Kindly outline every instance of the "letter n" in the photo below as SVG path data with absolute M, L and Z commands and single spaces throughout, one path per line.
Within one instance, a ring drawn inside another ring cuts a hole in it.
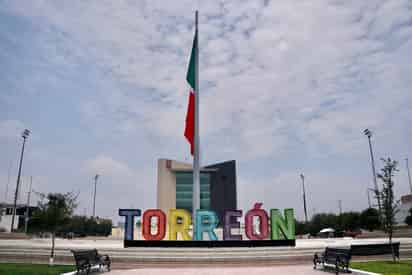
M 284 239 L 288 239 L 291 240 L 295 239 L 295 226 L 294 213 L 293 209 L 285 209 L 284 212 L 284 220 L 279 210 L 277 209 L 271 209 L 270 214 L 271 212 L 271 239 L 273 240 L 277 240 L 281 239 L 281 235 L 282 233 Z

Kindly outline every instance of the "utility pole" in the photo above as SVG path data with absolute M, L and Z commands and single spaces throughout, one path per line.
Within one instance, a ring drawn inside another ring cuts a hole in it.
M 379 212 L 379 217 L 382 214 L 381 209 L 380 194 L 377 182 L 375 167 L 375 165 L 373 153 L 371 141 L 372 132 L 368 129 L 366 129 L 365 128 L 364 133 L 368 138 L 370 152 L 371 162 L 372 172 L 374 184 L 374 192 L 377 200 Z
M 342 215 L 342 200 L 338 200 L 339 214 L 340 215 Z
M 408 162 L 408 158 L 406 158 L 406 166 L 408 174 L 409 185 L 410 187 L 411 193 L 412 195 L 412 185 L 410 171 Z
M 95 205 L 96 195 L 96 191 L 97 181 L 99 176 L 97 173 L 94 178 L 94 189 L 93 204 L 93 218 L 95 218 Z
M 367 192 L 368 206 L 370 209 L 372 207 L 371 204 L 369 192 L 369 188 L 366 189 Z
M 300 176 L 302 181 L 303 197 L 304 214 L 305 216 L 305 223 L 309 222 L 308 221 L 307 211 L 306 196 L 305 187 L 304 176 L 302 173 Z
M 25 217 L 25 232 L 27 235 L 28 229 L 29 214 L 30 204 L 30 200 L 32 188 L 32 176 L 30 176 L 30 184 L 27 200 L 26 210 Z
M 14 224 L 16 212 L 17 202 L 18 195 L 20 182 L 21 173 L 23 157 L 24 153 L 25 144 L 26 140 L 30 134 L 30 130 L 26 129 L 25 129 L 22 134 L 23 141 L 21 154 L 20 157 L 19 167 L 17 179 L 16 188 L 15 192 L 13 210 L 12 217 L 11 228 L 10 232 L 13 232 L 14 228 Z

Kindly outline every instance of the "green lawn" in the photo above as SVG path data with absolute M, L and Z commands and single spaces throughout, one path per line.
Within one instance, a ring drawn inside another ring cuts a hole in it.
M 394 263 L 390 261 L 372 261 L 368 262 L 355 262 L 351 263 L 351 267 L 357 269 L 359 269 L 367 271 L 374 272 L 386 275 L 412 275 L 412 261 L 402 261 Z
M 67 265 L 61 266 L 63 265 L 58 265 L 50 267 L 46 264 L 32 264 L 10 263 L 0 263 L 0 275 L 58 275 L 62 273 L 71 271 L 76 270 L 74 266 Z

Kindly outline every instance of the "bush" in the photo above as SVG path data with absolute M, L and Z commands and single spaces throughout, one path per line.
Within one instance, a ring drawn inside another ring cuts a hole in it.
M 409 214 L 405 219 L 405 223 L 408 225 L 412 225 L 412 208 L 409 209 Z
M 368 229 L 366 230 L 372 231 L 378 229 L 379 229 L 380 225 L 379 217 L 379 213 L 377 209 L 373 208 L 368 208 L 361 212 L 360 217 L 360 222 L 361 228 Z

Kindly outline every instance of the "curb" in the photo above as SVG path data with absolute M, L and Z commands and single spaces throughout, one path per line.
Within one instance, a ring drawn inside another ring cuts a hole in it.
M 383 275 L 379 273 L 370 272 L 362 270 L 351 268 L 349 268 L 349 272 L 350 270 L 351 274 L 356 275 Z M 329 267 L 334 268 L 334 266 L 329 264 L 325 264 L 325 266 Z
M 361 270 L 350 268 L 349 270 L 353 273 L 351 274 L 358 275 L 381 275 L 383 274 L 377 273 L 375 273 Z

